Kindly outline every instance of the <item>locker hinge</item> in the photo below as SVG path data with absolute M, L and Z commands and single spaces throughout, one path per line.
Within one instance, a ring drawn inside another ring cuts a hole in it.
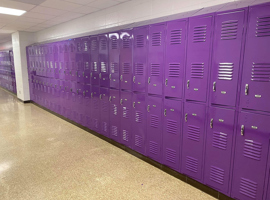
M 123 81 L 123 75 L 121 75 L 120 78 L 121 81 Z
M 85 74 L 83 71 L 83 76 L 84 78 Z
M 100 72 L 99 77 L 101 80 L 101 74 Z
M 91 98 L 93 98 L 93 91 L 91 94 Z
M 149 112 L 150 105 L 147 106 L 147 111 Z
M 100 100 L 102 100 L 102 94 L 100 94 Z
M 216 89 L 216 82 L 213 82 L 213 90 L 215 93 Z
M 243 137 L 244 133 L 244 125 L 241 125 L 241 134 Z
M 111 102 L 111 97 L 112 99 L 111 95 L 109 98 L 109 102 Z
M 247 84 L 245 84 L 245 95 L 249 95 L 248 94 L 249 85 Z
M 92 71 L 90 75 L 91 77 L 92 79 Z
M 120 105 L 122 105 L 123 101 L 123 99 L 120 100 Z
M 149 76 L 148 80 L 148 84 L 150 84 L 150 82 L 151 78 Z
M 211 118 L 210 123 L 210 128 L 213 128 L 213 118 Z
M 135 102 L 133 102 L 133 108 L 135 108 Z
M 111 76 L 112 76 L 110 73 L 109 78 L 111 81 Z
M 190 80 L 187 80 L 187 89 L 189 89 Z
M 185 122 L 187 122 L 187 118 L 188 114 L 186 112 L 185 117 Z
M 164 116 L 166 116 L 167 110 L 168 109 L 164 109 Z
M 133 76 L 133 81 L 135 84 L 135 76 Z
M 168 83 L 168 79 L 166 79 L 165 81 L 165 85 L 166 87 Z

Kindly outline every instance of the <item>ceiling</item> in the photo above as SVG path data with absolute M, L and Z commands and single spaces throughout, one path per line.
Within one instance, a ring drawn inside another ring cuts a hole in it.
M 15 16 L 0 14 L 0 44 L 11 40 L 11 33 L 19 30 L 20 31 L 36 32 L 44 29 L 73 19 L 78 18 L 91 13 L 114 6 L 121 3 L 126 2 L 132 0 L 0 0 L 0 6 L 5 7 L 24 10 L 28 12 L 21 16 Z

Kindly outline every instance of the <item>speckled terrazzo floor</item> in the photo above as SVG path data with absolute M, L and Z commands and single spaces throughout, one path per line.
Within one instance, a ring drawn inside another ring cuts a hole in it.
M 103 199 L 114 200 L 149 200 L 210 200 L 214 198 L 187 184 L 169 175 L 112 145 L 65 121 L 43 110 L 32 104 L 24 104 L 18 101 L 15 97 L 0 89 L 0 196 L 0 200 L 48 200 L 53 199 L 70 200 L 68 199 L 89 200 Z

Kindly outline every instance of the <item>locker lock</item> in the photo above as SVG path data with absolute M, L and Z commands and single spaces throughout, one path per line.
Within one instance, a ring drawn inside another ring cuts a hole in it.
M 133 81 L 135 84 L 135 76 L 133 76 Z
M 213 128 L 213 118 L 211 118 L 210 123 L 210 128 Z
M 147 111 L 149 112 L 150 105 L 147 106 Z
M 245 95 L 249 95 L 248 94 L 249 85 L 247 84 L 245 84 Z
M 122 105 L 123 101 L 123 99 L 120 100 L 120 105 Z
M 189 89 L 190 80 L 187 80 L 187 89 Z
M 216 89 L 216 82 L 213 82 L 213 90 L 215 93 Z
M 135 108 L 135 102 L 133 102 L 133 108 Z
M 244 125 L 242 125 L 241 128 L 241 134 L 243 137 L 244 133 Z
M 148 80 L 148 84 L 150 84 L 150 82 L 151 78 L 149 76 Z
M 186 112 L 185 117 L 185 122 L 187 122 L 187 118 L 188 114 Z
M 166 116 L 167 110 L 168 109 L 164 109 L 164 116 Z
M 165 82 L 165 86 L 169 85 L 168 84 L 168 79 L 166 79 Z

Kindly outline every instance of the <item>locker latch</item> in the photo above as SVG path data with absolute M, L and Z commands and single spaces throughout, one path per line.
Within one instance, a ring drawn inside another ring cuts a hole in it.
M 185 122 L 187 122 L 187 118 L 188 114 L 186 112 L 185 117 Z
M 85 74 L 83 71 L 83 76 L 84 78 Z
M 102 100 L 102 94 L 100 94 L 100 100 Z
M 247 84 L 245 84 L 245 95 L 249 95 L 248 94 L 249 85 Z
M 133 81 L 135 84 L 135 76 L 133 76 Z
M 189 89 L 190 80 L 187 80 L 187 89 Z
M 150 105 L 147 106 L 147 111 L 149 112 Z
M 92 71 L 90 75 L 91 77 L 92 79 Z
M 150 76 L 148 79 L 148 84 L 150 84 Z
M 85 96 L 85 91 L 83 91 L 83 96 Z
M 110 73 L 109 78 L 111 81 L 111 76 L 112 76 Z
M 244 133 L 244 125 L 241 125 L 241 134 L 243 137 Z
M 101 80 L 101 74 L 100 72 L 99 77 Z
M 215 93 L 216 89 L 216 82 L 213 82 L 213 90 Z
M 165 81 L 165 86 L 167 86 L 168 80 L 167 78 Z
M 167 110 L 168 109 L 164 109 L 164 116 L 166 116 Z
M 213 128 L 213 118 L 211 118 L 210 123 L 210 128 Z
M 111 95 L 109 98 L 109 102 L 111 102 Z
M 133 108 L 135 108 L 135 102 L 133 102 Z
M 93 98 L 93 91 L 91 94 L 91 98 Z
M 123 81 L 123 75 L 121 75 L 120 78 L 121 81 Z

